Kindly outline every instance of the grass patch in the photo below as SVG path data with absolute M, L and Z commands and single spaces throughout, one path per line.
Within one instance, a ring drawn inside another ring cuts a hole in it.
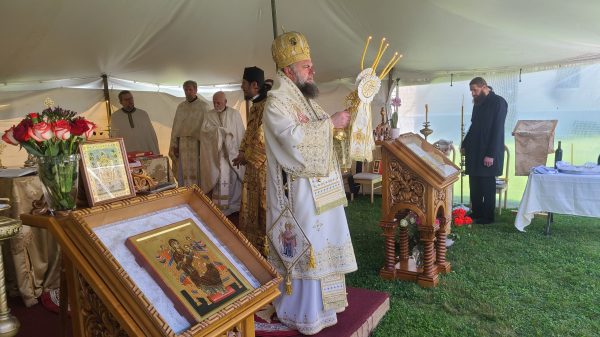
M 372 336 L 600 336 L 600 220 L 556 214 L 550 238 L 543 234 L 545 223 L 543 219 L 535 219 L 524 234 L 514 228 L 514 215 L 504 212 L 492 225 L 477 225 L 452 229 L 460 237 L 448 251 L 448 259 L 452 264 L 452 272 L 440 276 L 439 287 L 432 289 L 423 289 L 410 282 L 386 281 L 379 278 L 378 273 L 384 263 L 383 236 L 378 224 L 382 199 L 377 197 L 373 206 L 368 197 L 358 196 L 346 209 L 359 270 L 346 276 L 349 286 L 389 292 L 391 307 Z

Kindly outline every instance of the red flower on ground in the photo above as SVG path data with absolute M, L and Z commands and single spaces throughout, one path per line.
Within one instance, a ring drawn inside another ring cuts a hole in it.
M 464 223 L 463 219 L 459 217 L 455 217 L 453 221 L 455 225 L 455 226 L 459 227 L 463 225 Z
M 455 217 L 459 217 L 461 218 L 465 216 L 466 214 L 466 210 L 462 208 L 457 208 L 452 211 L 452 216 Z

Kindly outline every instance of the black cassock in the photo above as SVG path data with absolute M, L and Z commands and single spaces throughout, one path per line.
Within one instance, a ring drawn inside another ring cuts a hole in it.
M 498 176 L 502 175 L 504 159 L 504 133 L 505 121 L 507 113 L 507 102 L 491 90 L 482 103 L 473 107 L 473 111 L 471 119 L 471 125 L 464 139 L 461 147 L 465 150 L 466 172 L 469 176 Z M 493 165 L 489 167 L 483 166 L 483 159 L 487 156 L 495 159 Z
M 461 146 L 465 152 L 466 172 L 469 176 L 470 194 L 472 209 L 472 215 L 477 223 L 490 223 L 494 222 L 495 194 L 495 177 L 502 175 L 504 159 L 504 129 L 507 112 L 507 102 L 501 97 L 491 91 L 484 99 L 482 103 L 474 106 L 469 130 L 466 135 Z M 486 156 L 494 159 L 492 166 L 488 167 L 484 166 L 483 161 Z

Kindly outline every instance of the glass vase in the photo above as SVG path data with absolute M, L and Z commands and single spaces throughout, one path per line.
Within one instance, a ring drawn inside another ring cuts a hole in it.
M 38 163 L 38 174 L 43 186 L 43 191 L 49 210 L 53 212 L 60 211 L 72 211 L 76 206 L 78 186 L 79 154 L 68 155 L 48 156 L 37 157 Z

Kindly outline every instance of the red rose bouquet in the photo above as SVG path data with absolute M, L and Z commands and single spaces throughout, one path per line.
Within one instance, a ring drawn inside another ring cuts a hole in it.
M 47 156 L 68 155 L 76 154 L 78 148 L 78 144 L 88 139 L 96 128 L 95 124 L 82 117 L 77 117 L 75 112 L 63 109 L 59 107 L 45 109 L 41 114 L 33 112 L 31 113 L 17 125 L 6 130 L 2 138 L 6 143 L 13 145 L 19 145 L 26 149 L 28 153 L 32 154 L 37 157 Z
M 77 116 L 75 112 L 56 107 L 46 109 L 40 114 L 34 112 L 30 113 L 18 124 L 6 130 L 1 139 L 11 145 L 19 145 L 38 159 L 38 173 L 43 184 L 45 198 L 51 211 L 70 210 L 75 208 L 75 204 L 77 192 L 78 166 L 78 145 L 88 139 L 97 126 L 83 117 Z
M 456 227 L 459 227 L 464 225 L 468 225 L 472 224 L 472 218 L 466 215 L 467 210 L 461 207 L 455 207 L 452 212 L 452 216 L 453 222 Z

